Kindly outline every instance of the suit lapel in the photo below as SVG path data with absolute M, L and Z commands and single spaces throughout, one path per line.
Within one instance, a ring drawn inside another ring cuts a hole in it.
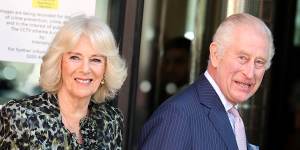
M 229 122 L 227 114 L 226 114 L 220 110 L 215 109 L 211 109 L 209 114 L 209 118 L 212 123 L 217 131 L 220 135 L 220 136 L 226 144 L 229 150 L 230 149 L 237 149 L 237 147 L 234 134 Z
M 230 150 L 237 150 L 237 143 L 236 143 L 234 134 L 227 115 L 226 111 L 217 94 L 213 88 L 204 75 L 201 75 L 197 83 L 196 84 L 196 88 L 199 99 L 201 104 L 206 106 L 209 110 L 208 117 L 209 119 L 224 142 Z

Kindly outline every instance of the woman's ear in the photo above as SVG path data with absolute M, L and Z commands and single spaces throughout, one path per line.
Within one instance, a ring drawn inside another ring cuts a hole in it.
M 218 51 L 218 44 L 216 42 L 212 42 L 210 45 L 209 49 L 210 51 L 210 56 L 209 54 L 210 60 L 210 61 L 213 67 L 216 68 L 218 66 L 220 59 L 220 55 Z

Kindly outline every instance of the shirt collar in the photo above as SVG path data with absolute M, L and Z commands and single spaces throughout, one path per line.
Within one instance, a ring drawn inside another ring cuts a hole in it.
M 233 107 L 234 105 L 229 102 L 225 97 L 218 86 L 214 80 L 208 72 L 207 69 L 204 74 L 207 79 L 214 89 L 219 97 L 226 111 L 227 111 Z

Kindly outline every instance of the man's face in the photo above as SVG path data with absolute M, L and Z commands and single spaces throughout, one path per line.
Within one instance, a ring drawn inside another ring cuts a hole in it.
M 255 93 L 260 85 L 264 75 L 267 62 L 268 58 L 268 45 L 267 40 L 265 34 L 257 31 L 250 27 L 243 26 L 236 29 L 232 35 L 232 39 L 224 48 L 223 54 L 216 56 L 213 63 L 216 70 L 215 76 L 217 84 L 219 85 L 220 89 L 229 102 L 230 102 L 234 105 L 245 101 Z

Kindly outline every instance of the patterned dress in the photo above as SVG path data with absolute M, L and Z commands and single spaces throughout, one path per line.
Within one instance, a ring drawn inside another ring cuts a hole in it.
M 23 150 L 30 149 L 41 149 L 45 150 L 60 149 L 93 149 L 118 150 L 122 149 L 122 139 L 123 117 L 119 110 L 108 102 L 98 104 L 91 101 L 89 105 L 89 115 L 80 120 L 80 131 L 82 135 L 83 144 L 77 143 L 75 134 L 69 132 L 63 125 L 57 101 L 56 95 L 44 92 L 38 95 L 19 100 L 13 100 L 4 105 L 0 112 L 0 150 L 13 149 L 19 149 Z

